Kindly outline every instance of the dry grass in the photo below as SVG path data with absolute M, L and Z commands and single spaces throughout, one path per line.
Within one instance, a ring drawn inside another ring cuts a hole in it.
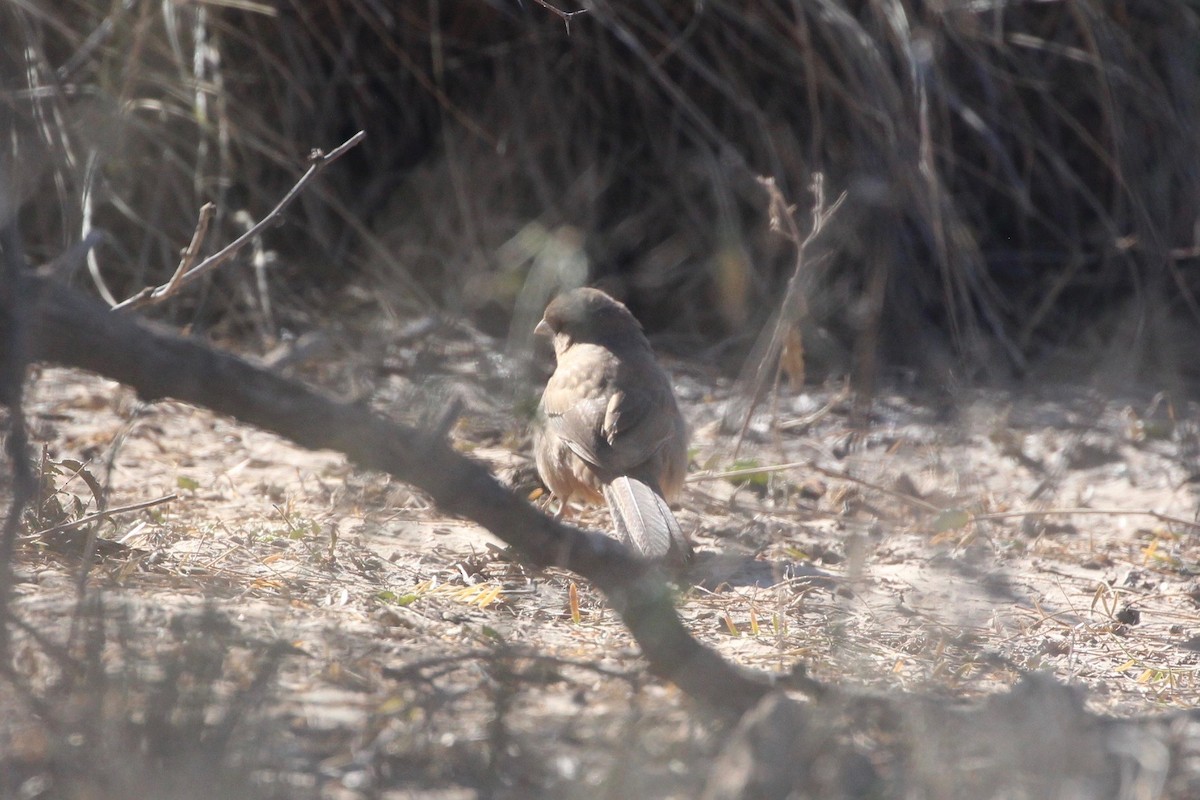
M 57 749 L 82 730 L 115 731 L 80 769 L 89 775 L 116 760 L 134 782 L 213 769 L 248 793 L 270 796 L 596 796 L 696 797 L 725 731 L 647 675 L 627 633 L 591 588 L 560 572 L 529 572 L 497 551 L 484 533 L 438 514 L 421 498 L 381 477 L 355 474 L 334 454 L 301 452 L 272 437 L 170 402 L 143 407 L 109 383 L 49 369 L 33 388 L 28 411 L 51 454 L 88 451 L 119 504 L 177 491 L 174 503 L 101 523 L 102 558 L 88 584 L 103 606 L 82 615 L 72 635 L 78 561 L 58 543 L 25 542 L 19 554 L 16 616 L 17 673 L 10 677 L 5 751 L 24 754 L 9 774 L 71 786 Z M 741 468 L 729 470 L 730 435 L 719 432 L 723 406 L 736 397 L 726 382 L 686 372 L 677 378 L 687 415 L 697 426 L 692 479 L 678 518 L 698 542 L 701 558 L 676 602 L 690 630 L 735 662 L 784 673 L 799 663 L 822 681 L 856 695 L 924 698 L 933 704 L 996 697 L 1028 674 L 1048 674 L 1086 690 L 1090 710 L 1130 718 L 1195 708 L 1197 677 L 1194 528 L 1165 520 L 1187 515 L 1195 500 L 1187 482 L 1190 423 L 1160 428 L 1156 438 L 1137 434 L 1160 416 L 1162 401 L 1132 396 L 1119 403 L 1083 394 L 964 397 L 965 413 L 951 424 L 900 395 L 881 398 L 868 430 L 853 424 L 853 405 L 839 385 L 778 403 L 774 420 L 758 414 L 749 430 Z M 474 404 L 455 441 L 520 487 L 531 485 L 523 422 L 468 375 L 457 380 Z M 1199 780 L 1182 764 L 1166 797 L 1188 798 Z M 50 709 L 51 728 L 10 693 L 15 685 Z M 410 396 L 399 386 L 375 399 L 385 408 Z M 179 744 L 173 751 L 146 751 L 146 739 Z M 87 487 L 68 485 L 67 492 L 89 506 Z M 603 513 L 592 509 L 581 522 L 602 527 Z M 72 668 L 92 681 L 64 681 Z
M 1200 316 L 1191 261 L 1195 259 L 1197 65 L 1191 51 L 1199 20 L 1189 3 L 940 3 L 894 2 L 593 4 L 568 26 L 539 4 L 478 3 L 442 8 L 321 3 L 117 5 L 81 1 L 47 8 L 10 3 L 4 10 L 9 153 L 30 251 L 39 262 L 55 259 L 90 225 L 107 232 L 96 267 L 116 297 L 164 279 L 205 201 L 217 203 L 210 250 L 262 216 L 295 178 L 310 147 L 330 147 L 363 128 L 368 142 L 318 187 L 257 255 L 169 313 L 181 320 L 212 319 L 213 311 L 272 340 L 283 329 L 309 326 L 307 286 L 339 284 L 366 269 L 376 280 L 375 301 L 406 314 L 435 306 L 469 314 L 493 332 L 561 283 L 599 279 L 627 297 L 653 328 L 668 331 L 679 348 L 739 357 L 772 310 L 791 268 L 788 247 L 767 231 L 760 174 L 802 206 L 811 173 L 824 172 L 832 194 L 848 192 L 846 210 L 819 242 L 828 261 L 807 279 L 809 359 L 818 373 L 899 364 L 992 377 L 1069 364 L 1078 377 L 1154 374 L 1167 381 L 1190 371 L 1175 343 L 1194 335 Z M 262 320 L 268 298 L 279 315 Z
M 678 599 L 690 628 L 733 660 L 782 671 L 799 662 L 838 687 L 945 698 L 989 697 L 1034 670 L 1089 688 L 1092 709 L 1122 715 L 1195 708 L 1197 675 L 1195 491 L 1200 449 L 1186 392 L 1200 313 L 1196 300 L 1198 14 L 1189 2 L 936 3 L 915 1 L 592 4 L 569 24 L 537 3 L 69 3 L 0 5 L 0 222 L 17 218 L 30 258 L 76 284 L 120 299 L 169 277 L 206 201 L 216 212 L 200 255 L 210 254 L 263 217 L 301 173 L 311 147 L 330 148 L 362 129 L 368 138 L 306 190 L 283 223 L 197 289 L 149 312 L 256 353 L 310 333 L 290 369 L 403 417 L 456 392 L 471 411 L 454 439 L 523 490 L 532 488 L 520 418 L 535 388 L 522 380 L 534 316 L 556 288 L 588 279 L 625 296 L 665 349 L 694 357 L 675 369 L 697 440 L 682 520 L 708 555 Z M 142 406 L 113 385 L 50 369 L 37 382 L 28 412 L 56 493 L 30 513 L 28 534 L 95 511 L 96 492 L 71 465 L 84 464 L 117 506 L 178 494 L 172 505 L 21 543 L 12 635 L 18 657 L 2 685 L 0 796 L 131 796 L 147 785 L 167 796 L 697 796 L 721 733 L 644 674 L 624 630 L 585 585 L 518 567 L 407 489 L 175 403 Z M 761 404 L 738 456 L 727 426 L 746 399 L 718 375 L 741 371 L 796 270 L 795 244 L 774 234 L 759 176 L 773 179 L 805 233 L 813 174 L 846 202 L 804 255 L 802 319 L 779 346 L 793 385 Z M 1011 376 L 1078 380 L 1118 392 L 1030 388 L 1008 396 L 957 390 L 972 379 Z M 79 540 L 91 532 L 100 557 L 79 603 Z M 1193 797 L 1200 780 L 1184 768 L 1167 796 Z M 880 387 L 873 406 L 841 383 L 814 384 L 847 373 L 856 389 Z M 88 231 L 101 241 L 90 255 L 75 247 Z

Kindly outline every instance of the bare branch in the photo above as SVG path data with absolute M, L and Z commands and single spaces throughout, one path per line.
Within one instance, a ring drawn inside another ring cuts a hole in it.
M 777 379 L 780 366 L 779 356 L 789 335 L 807 315 L 808 311 L 801 278 L 806 268 L 806 253 L 847 197 L 844 191 L 831 206 L 825 206 L 824 175 L 818 172 L 813 175 L 810 190 L 815 198 L 811 212 L 812 224 L 807 235 L 802 236 L 795 217 L 796 207 L 788 203 L 777 186 L 774 178 L 760 176 L 758 180 L 768 194 L 768 211 L 771 229 L 779 233 L 794 244 L 796 253 L 793 272 L 786 288 L 783 300 L 768 338 L 761 337 L 748 360 L 755 372 L 749 380 L 748 403 L 741 423 L 732 458 L 736 459 L 751 419 L 761 399 L 768 374 L 775 374 Z
M 750 671 L 729 663 L 691 636 L 675 611 L 671 593 L 656 566 L 640 559 L 611 537 L 569 526 L 548 517 L 498 483 L 483 466 L 450 448 L 435 429 L 420 431 L 392 423 L 355 403 L 335 400 L 299 382 L 286 379 L 229 354 L 126 316 L 109 314 L 105 305 L 41 278 L 30 276 L 17 288 L 31 316 L 31 355 L 39 359 L 90 370 L 135 388 L 143 399 L 171 397 L 213 410 L 286 437 L 306 448 L 339 450 L 363 467 L 383 471 L 428 493 L 441 509 L 474 521 L 518 549 L 532 564 L 567 568 L 590 580 L 604 593 L 643 650 L 653 673 L 672 681 L 698 701 L 718 710 L 740 714 L 783 682 L 813 692 L 818 686 L 800 673 L 778 676 Z
M 198 256 L 209 226 L 215 213 L 215 204 L 210 202 L 204 204 L 200 209 L 198 222 L 189 245 L 184 251 L 178 266 L 164 293 L 164 298 L 175 293 L 185 275 L 190 271 Z
M 124 301 L 112 307 L 112 311 L 126 311 L 161 302 L 172 296 L 185 286 L 193 282 L 231 258 L 277 219 L 298 196 L 307 183 L 326 167 L 362 141 L 366 135 L 364 131 L 360 131 L 327 154 L 316 148 L 310 153 L 308 169 L 269 213 L 240 236 L 220 250 L 181 274 L 179 268 L 169 282 L 157 287 L 147 287 Z M 203 238 L 206 225 L 203 207 L 196 233 L 180 265 L 181 269 L 188 260 L 188 253 L 194 246 L 198 249 L 197 237 Z
M 13 585 L 12 558 L 22 512 L 35 491 L 36 479 L 30 467 L 28 431 L 23 409 L 23 392 L 26 369 L 30 357 L 29 330 L 34 312 L 28 306 L 21 288 L 27 268 L 17 220 L 16 208 L 9 195 L 6 175 L 0 170 L 0 251 L 4 259 L 0 266 L 4 279 L 0 287 L 0 404 L 9 408 L 9 428 L 5 436 L 5 454 L 12 464 L 12 497 L 0 534 L 0 662 L 10 663 L 8 627 L 5 623 L 9 616 L 9 600 Z
M 574 16 L 587 13 L 587 9 L 582 9 L 572 12 L 568 12 L 558 8 L 549 3 L 548 0 L 534 0 L 538 5 L 558 16 L 563 20 L 568 37 L 570 34 L 570 26 L 571 20 Z

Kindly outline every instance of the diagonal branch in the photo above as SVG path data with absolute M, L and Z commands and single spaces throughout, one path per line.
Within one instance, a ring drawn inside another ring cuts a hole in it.
M 287 207 L 297 198 L 305 185 L 327 166 L 361 142 L 366 136 L 365 131 L 360 131 L 327 154 L 316 148 L 310 153 L 308 169 L 269 213 L 242 234 L 219 251 L 209 256 L 199 263 L 191 266 L 207 229 L 212 214 L 211 205 L 202 207 L 200 217 L 191 243 L 185 251 L 176 272 L 168 282 L 157 287 L 147 287 L 122 302 L 112 306 L 112 311 L 128 311 L 166 300 L 180 289 L 198 279 L 229 259 L 270 225 L 274 224 Z
M 777 360 L 782 352 L 786 338 L 808 314 L 803 282 L 809 269 L 806 260 L 807 251 L 848 196 L 844 192 L 828 207 L 825 202 L 824 177 L 820 172 L 814 174 L 810 188 L 814 196 L 812 212 L 812 227 L 807 235 L 802 236 L 795 216 L 796 208 L 788 203 L 773 178 L 762 177 L 758 179 L 768 194 L 770 229 L 790 241 L 795 246 L 795 260 L 792 273 L 773 324 L 764 329 L 747 360 L 747 369 L 739 380 L 744 389 L 749 384 L 748 400 L 733 451 L 733 459 L 736 459 L 755 411 L 762 399 L 767 377 L 773 369 L 778 376 L 780 365 Z M 751 363 L 753 374 L 748 375 Z M 730 411 L 740 407 L 736 403 Z
M 11 205 L 7 176 L 0 170 L 0 271 L 4 279 L 0 283 L 0 405 L 9 408 L 9 427 L 4 433 L 4 453 L 12 464 L 12 497 L 8 511 L 0 524 L 0 662 L 9 663 L 9 631 L 6 623 L 13 584 L 12 560 L 22 511 L 34 494 L 36 479 L 30 467 L 28 433 L 23 408 L 23 392 L 26 369 L 31 356 L 28 340 L 30 318 L 35 314 L 28 306 L 22 292 L 22 278 L 25 268 L 23 252 L 15 205 Z
M 545 516 L 499 484 L 482 465 L 452 450 L 435 431 L 417 431 L 388 421 L 357 404 L 336 400 L 303 384 L 279 376 L 232 355 L 130 317 L 110 314 L 106 306 L 44 279 L 30 276 L 18 287 L 24 304 L 30 311 L 30 346 L 32 358 L 90 370 L 133 387 L 145 400 L 170 397 L 210 409 L 283 436 L 306 448 L 339 450 L 364 468 L 384 471 L 427 492 L 442 510 L 473 520 L 519 550 L 532 564 L 565 567 L 590 580 L 604 593 L 640 645 L 654 673 L 677 684 L 683 691 L 709 707 L 738 714 L 751 707 L 776 684 L 772 676 L 747 670 L 727 662 L 688 634 L 674 609 L 671 593 L 658 572 L 608 536 L 571 527 Z M 815 685 L 801 678 L 800 687 L 812 690 Z

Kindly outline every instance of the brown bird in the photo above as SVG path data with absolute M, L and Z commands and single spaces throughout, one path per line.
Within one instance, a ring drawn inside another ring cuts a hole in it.
M 574 497 L 596 504 L 607 502 L 617 535 L 645 558 L 684 561 L 691 556 L 691 547 L 667 503 L 678 495 L 686 473 L 688 432 L 666 373 L 660 367 L 638 321 L 624 305 L 597 289 L 583 288 L 564 293 L 549 304 L 534 332 L 552 336 L 557 365 L 542 395 L 534 437 L 535 460 L 540 477 L 564 508 Z

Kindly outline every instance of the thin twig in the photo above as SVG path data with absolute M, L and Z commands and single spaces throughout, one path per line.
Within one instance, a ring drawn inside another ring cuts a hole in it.
M 570 33 L 570 26 L 571 20 L 574 16 L 587 13 L 587 9 L 582 9 L 570 12 L 565 11 L 554 6 L 546 0 L 534 0 L 538 5 L 558 16 L 563 20 L 566 32 L 569 37 Z
M 688 475 L 687 482 L 693 482 L 744 477 L 759 474 L 779 472 L 803 468 L 831 478 L 848 481 L 888 495 L 928 512 L 941 512 L 943 508 L 922 499 L 878 485 L 844 472 L 825 468 L 810 462 L 791 462 L 782 464 L 741 468 L 717 472 L 705 472 Z M 1200 521 L 1189 520 L 1148 509 L 1112 509 L 1063 508 L 971 514 L 969 522 L 993 521 L 1014 518 L 1038 516 L 1100 515 L 1107 516 L 1147 516 L 1166 523 L 1176 524 L 1200 530 Z
M 971 522 L 1007 519 L 1011 518 L 1037 516 L 1101 515 L 1106 516 L 1148 516 L 1163 522 L 1185 526 L 1194 529 L 1200 529 L 1200 521 L 1188 520 L 1147 509 L 1101 509 L 1079 508 L 1065 508 L 1039 510 L 998 512 L 994 513 L 971 515 Z
M 24 540 L 33 540 L 46 535 L 80 527 L 95 521 L 105 519 L 116 515 L 145 509 L 173 501 L 177 499 L 177 494 L 172 494 L 152 500 L 145 501 L 124 506 L 106 509 L 78 519 L 51 527 L 23 537 Z
M 642 678 L 639 673 L 608 668 L 596 662 L 567 658 L 534 652 L 528 649 L 507 646 L 501 650 L 478 649 L 450 655 L 434 656 L 397 666 L 384 666 L 382 672 L 383 676 L 393 679 L 403 679 L 424 669 L 449 665 L 454 666 L 468 661 L 505 659 L 510 660 L 527 660 L 557 666 L 577 668 L 594 672 L 601 675 L 636 683 Z
M 809 427 L 822 419 L 830 413 L 851 394 L 848 386 L 844 386 L 834 394 L 830 398 L 826 404 L 819 409 L 804 416 L 779 423 L 777 427 L 779 431 L 787 431 Z
M 811 211 L 812 226 L 807 235 L 802 236 L 795 217 L 796 207 L 788 203 L 772 177 L 759 176 L 758 181 L 768 194 L 770 224 L 771 230 L 780 234 L 795 245 L 795 263 L 766 348 L 760 352 L 749 393 L 749 403 L 739 429 L 733 452 L 736 459 L 755 410 L 761 400 L 768 373 L 774 367 L 777 376 L 779 367 L 778 358 L 787 335 L 808 313 L 801 281 L 806 265 L 806 251 L 816 239 L 847 197 L 844 191 L 829 207 L 825 206 L 824 175 L 814 172 L 810 188 L 815 200 Z
M 190 270 L 198 257 L 201 246 L 215 212 L 215 204 L 210 202 L 204 204 L 200 209 L 198 221 L 190 243 L 183 253 L 174 274 L 167 284 L 164 293 L 164 298 L 173 294 L 178 290 L 181 280 Z
M 688 475 L 687 482 L 733 478 L 785 471 L 802 468 L 815 472 L 824 476 L 857 484 L 893 497 L 922 510 L 939 513 L 943 509 L 934 504 L 908 494 L 887 488 L 852 475 L 846 472 L 829 469 L 809 462 L 790 462 L 790 463 L 742 468 L 718 472 L 707 472 Z
M 309 167 L 273 209 L 260 221 L 223 248 L 182 274 L 177 274 L 165 284 L 155 287 L 147 287 L 124 301 L 111 307 L 113 311 L 128 311 L 164 301 L 181 289 L 228 260 L 276 220 L 297 197 L 306 184 L 328 165 L 339 158 L 365 138 L 365 131 L 360 131 L 327 154 L 316 148 L 309 154 Z M 198 223 L 197 234 L 203 235 Z M 201 224 L 205 220 L 201 210 Z
M 741 468 L 717 472 L 706 472 L 689 475 L 687 481 L 692 482 L 743 477 L 759 474 L 779 472 L 803 468 L 831 478 L 848 481 L 888 495 L 923 510 L 936 513 L 945 509 L 925 500 L 875 484 L 845 472 L 825 468 L 810 462 L 792 462 L 780 464 Z M 978 514 L 970 514 L 969 522 L 993 521 L 1013 518 L 1041 516 L 1098 515 L 1109 516 L 1148 516 L 1163 522 L 1200 530 L 1200 521 L 1189 520 L 1148 509 L 1111 509 L 1063 508 L 1051 509 L 1001 512 Z

